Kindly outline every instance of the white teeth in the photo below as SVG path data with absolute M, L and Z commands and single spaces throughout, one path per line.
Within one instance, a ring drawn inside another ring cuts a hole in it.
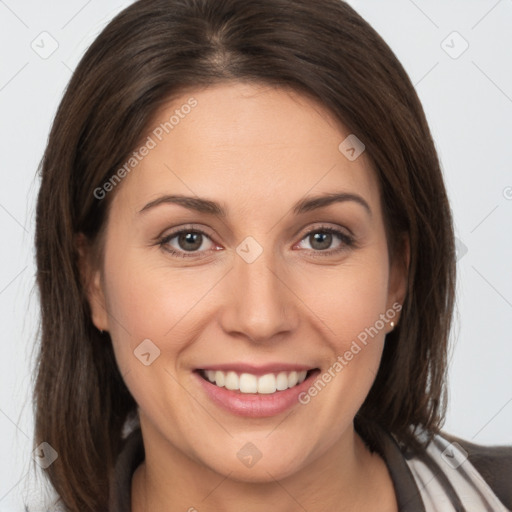
M 217 386 L 222 387 L 224 387 L 225 383 L 225 378 L 224 373 L 220 371 L 216 371 L 215 373 L 214 371 L 214 376 L 212 379 L 209 377 L 208 377 L 211 382 L 215 382 Z
M 247 373 L 243 373 L 239 376 L 236 372 L 231 371 L 227 372 L 220 371 L 206 370 L 205 374 L 208 380 L 220 387 L 225 387 L 229 390 L 238 390 L 242 393 L 248 393 L 271 394 L 291 388 L 303 382 L 306 377 L 307 371 L 302 371 L 280 372 L 276 374 L 271 373 L 259 376 Z
M 276 387 L 276 379 L 275 375 L 271 374 L 262 375 L 258 380 L 257 392 L 263 394 L 268 394 L 275 393 L 277 388 Z
M 247 373 L 243 373 L 240 377 L 239 384 L 239 388 L 242 393 L 256 393 L 258 388 L 258 384 L 257 377 L 253 375 Z
M 234 372 L 230 371 L 225 376 L 225 380 L 224 384 L 227 390 L 239 390 L 239 379 L 238 375 Z
M 286 372 L 280 372 L 277 376 L 276 382 L 276 386 L 277 390 L 284 390 L 288 389 L 288 376 Z

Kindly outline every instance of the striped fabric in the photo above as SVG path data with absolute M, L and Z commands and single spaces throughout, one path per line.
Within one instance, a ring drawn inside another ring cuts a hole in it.
M 426 512 L 511 512 L 500 501 L 489 486 L 468 459 L 468 453 L 456 442 L 451 443 L 440 435 L 436 435 L 423 454 L 410 458 L 406 458 L 406 462 L 413 476 L 420 493 Z

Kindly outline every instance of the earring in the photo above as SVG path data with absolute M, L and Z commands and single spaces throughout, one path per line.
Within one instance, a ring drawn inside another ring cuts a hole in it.
M 390 323 L 392 329 L 390 330 L 393 330 L 395 326 L 395 324 L 392 320 Z

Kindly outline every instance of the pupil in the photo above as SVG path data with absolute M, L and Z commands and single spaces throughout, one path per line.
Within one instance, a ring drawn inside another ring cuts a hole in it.
M 332 240 L 332 234 L 330 233 L 316 233 L 312 235 L 313 244 L 310 240 L 311 246 L 315 249 L 322 250 L 327 249 L 330 247 Z M 316 242 L 320 242 L 320 246 L 315 247 Z
M 202 235 L 199 233 L 187 233 L 179 236 L 178 242 L 181 248 L 186 251 L 192 251 L 197 249 L 201 246 L 202 240 Z M 192 246 L 188 245 L 185 244 L 192 244 Z

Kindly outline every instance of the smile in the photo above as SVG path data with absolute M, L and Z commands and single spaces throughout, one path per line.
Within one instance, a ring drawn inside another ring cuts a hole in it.
M 212 383 L 219 387 L 224 387 L 228 390 L 233 391 L 238 391 L 245 394 L 253 393 L 264 394 L 272 394 L 277 392 L 286 390 L 302 383 L 307 378 L 307 370 L 273 373 L 269 373 L 259 376 L 249 373 L 238 374 L 233 371 L 226 371 L 202 370 L 202 376 Z
M 320 372 L 320 368 L 281 364 L 268 365 L 258 368 L 251 365 L 234 364 L 198 369 L 193 372 L 205 396 L 215 405 L 232 414 L 252 418 L 261 418 L 270 417 L 283 413 L 293 407 L 297 406 L 304 407 L 299 403 L 298 396 L 308 388 Z

